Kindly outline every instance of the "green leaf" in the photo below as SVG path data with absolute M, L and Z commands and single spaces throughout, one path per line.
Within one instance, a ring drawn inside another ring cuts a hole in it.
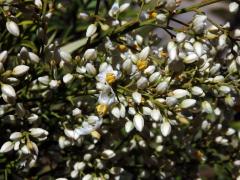
M 88 38 L 82 38 L 82 39 L 69 43 L 61 47 L 61 51 L 62 50 L 66 52 L 71 53 L 75 51 L 83 46 L 87 43 Z

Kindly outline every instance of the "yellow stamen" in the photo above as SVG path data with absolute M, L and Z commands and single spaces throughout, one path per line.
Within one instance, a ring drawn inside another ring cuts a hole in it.
M 156 12 L 152 11 L 150 12 L 149 13 L 149 19 L 155 18 L 158 14 Z
M 116 78 L 114 74 L 112 73 L 107 73 L 106 76 L 106 82 L 109 84 L 113 84 L 116 80 Z
M 136 64 L 139 71 L 142 71 L 146 69 L 148 65 L 148 61 L 146 60 L 138 60 Z
M 120 51 L 120 52 L 124 52 L 127 51 L 127 47 L 125 45 L 121 44 L 120 45 L 119 43 L 118 48 Z
M 97 113 L 101 116 L 103 116 L 107 113 L 108 107 L 106 104 L 100 104 L 96 106 Z
M 168 58 L 166 57 L 168 57 L 168 53 L 164 51 L 161 51 L 160 53 L 160 57 Z

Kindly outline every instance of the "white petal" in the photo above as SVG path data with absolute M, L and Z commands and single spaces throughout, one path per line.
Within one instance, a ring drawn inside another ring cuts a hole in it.
M 182 109 L 183 108 L 185 109 L 188 108 L 189 108 L 195 105 L 196 104 L 196 100 L 194 99 L 186 99 L 182 101 L 180 105 Z
M 142 99 L 142 95 L 136 91 L 137 92 L 132 93 L 132 96 L 135 103 L 140 104 Z
M 16 97 L 16 93 L 14 89 L 11 85 L 6 84 L 2 84 L 1 87 L 1 89 L 2 93 L 9 97 L 15 98 Z
M 160 127 L 162 135 L 166 137 L 167 136 L 170 134 L 171 130 L 171 126 L 169 122 L 163 122 Z
M 18 25 L 13 21 L 7 21 L 6 23 L 6 27 L 9 32 L 10 33 L 15 36 L 19 36 L 20 35 L 20 31 Z
M 129 133 L 134 127 L 134 123 L 133 125 L 132 121 L 127 121 L 125 125 L 125 129 L 126 133 Z
M 133 123 L 136 129 L 141 132 L 143 129 L 144 125 L 144 121 L 143 117 L 139 114 L 136 114 L 133 119 Z
M 25 72 L 26 74 L 29 69 L 29 66 L 23 65 L 19 65 L 15 67 L 14 68 L 12 72 L 12 75 L 17 76 L 21 76 L 25 74 Z
M 147 59 L 148 56 L 150 52 L 150 47 L 146 46 L 148 47 L 146 47 L 141 51 L 139 55 L 139 59 L 143 60 Z
M 87 29 L 86 33 L 86 37 L 88 37 L 88 38 L 92 36 L 92 35 L 96 33 L 97 29 L 97 26 L 94 24 L 93 24 L 89 25 L 89 27 Z
M 5 153 L 11 151 L 13 149 L 14 145 L 11 141 L 6 141 L 8 142 L 5 142 L 2 146 L 0 150 L 0 153 Z

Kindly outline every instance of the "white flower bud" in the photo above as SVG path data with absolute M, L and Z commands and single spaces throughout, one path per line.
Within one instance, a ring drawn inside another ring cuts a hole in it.
M 206 24 L 207 18 L 207 16 L 206 15 L 202 15 L 199 14 L 195 15 L 195 16 L 193 20 L 193 30 L 196 32 L 194 33 L 201 34 L 204 32 Z
M 162 116 L 159 110 L 157 109 L 153 109 L 151 113 L 151 116 L 154 121 L 162 121 Z
M 40 9 L 42 9 L 42 1 L 40 0 L 34 0 L 34 4 Z
M 142 116 L 143 115 L 137 114 L 136 114 L 133 119 L 133 122 L 134 126 L 136 129 L 137 130 L 141 132 L 143 130 L 144 124 L 144 120 Z
M 191 88 L 191 93 L 196 96 L 200 96 L 204 94 L 203 90 L 201 90 L 203 89 L 197 86 L 195 86 Z
M 172 92 L 172 97 L 174 97 L 178 99 L 182 98 L 191 94 L 186 90 L 182 89 L 177 89 Z
M 210 127 L 210 123 L 206 120 L 205 119 L 202 123 L 201 128 L 204 130 L 208 130 Z
M 121 5 L 119 9 L 120 11 L 121 12 L 122 12 L 128 9 L 130 5 L 130 3 L 125 3 Z
M 137 44 L 142 45 L 143 41 L 143 37 L 139 35 L 136 35 L 136 38 Z
M 119 119 L 120 117 L 120 109 L 116 106 L 111 109 L 111 113 L 115 118 Z
M 240 29 L 235 29 L 233 32 L 233 37 L 236 38 L 240 38 Z
M 15 67 L 14 68 L 12 72 L 12 75 L 15 76 L 21 76 L 28 72 L 29 68 L 29 66 L 23 65 L 19 65 Z
M 142 99 L 142 95 L 136 91 L 137 92 L 133 92 L 132 95 L 133 99 L 135 103 L 140 104 Z
M 86 70 L 88 74 L 92 75 L 96 75 L 96 73 L 97 73 L 95 68 L 91 63 L 87 63 L 86 66 Z
M 196 104 L 196 100 L 194 99 L 186 99 L 182 101 L 180 105 L 181 108 L 186 109 L 192 107 Z
M 126 59 L 123 64 L 122 66 L 124 71 L 126 71 L 129 75 L 131 73 L 132 69 L 132 63 L 131 59 Z
M 66 84 L 68 84 L 72 82 L 74 78 L 75 77 L 71 74 L 69 73 L 63 76 L 63 82 Z
M 88 26 L 86 33 L 86 37 L 88 37 L 88 38 L 92 36 L 96 33 L 97 29 L 97 26 L 94 24 L 92 24 Z
M 62 60 L 66 62 L 70 62 L 72 60 L 72 56 L 68 53 L 63 51 L 60 51 L 60 56 Z
M 165 23 L 167 20 L 167 16 L 166 15 L 161 13 L 162 14 L 158 14 L 156 17 L 157 20 L 161 23 Z
M 172 60 L 172 61 L 176 59 L 178 54 L 177 49 L 177 45 L 172 41 L 168 43 L 167 48 L 170 60 Z
M 222 85 L 224 86 L 220 86 L 218 90 L 222 93 L 225 94 L 226 94 L 230 93 L 231 89 L 230 87 L 226 86 Z
M 48 85 L 50 80 L 49 78 L 50 77 L 46 75 L 46 76 L 39 77 L 38 80 L 39 82 L 45 85 Z
M 79 173 L 79 171 L 77 170 L 73 170 L 73 172 L 72 170 L 70 174 L 71 178 L 77 178 Z
M 56 80 L 51 80 L 49 83 L 50 88 L 53 89 L 57 89 L 55 88 L 59 87 L 59 82 Z
M 86 168 L 86 163 L 84 162 L 76 162 L 74 165 L 74 170 L 76 170 L 80 171 L 84 170 L 85 166 Z
M 112 158 L 117 154 L 113 153 L 115 152 L 109 149 L 105 150 L 102 152 L 102 158 L 105 159 L 110 159 Z
M 163 136 L 165 137 L 169 135 L 171 131 L 171 126 L 169 122 L 166 121 L 164 122 L 160 125 L 160 129 Z
M 147 87 L 148 85 L 148 79 L 145 77 L 141 77 L 137 82 L 137 86 L 139 89 L 143 89 Z
M 97 57 L 97 51 L 94 49 L 87 49 L 85 52 L 83 57 L 87 60 L 95 60 Z
M 168 86 L 168 82 L 164 81 L 164 82 L 159 83 L 157 87 L 156 86 L 156 91 L 161 94 L 162 93 L 163 93 L 167 90 L 169 85 Z
M 235 2 L 231 2 L 229 5 L 229 11 L 232 13 L 237 13 L 237 12 L 239 8 L 239 4 Z
M 154 72 L 156 68 L 154 65 L 151 65 L 147 67 L 144 71 L 145 74 L 150 75 L 153 73 L 154 73 Z
M 112 6 L 108 13 L 109 15 L 109 16 L 113 17 L 117 15 L 118 14 L 120 10 L 119 9 L 119 5 L 116 1 Z
M 154 72 L 149 78 L 149 82 L 152 83 L 153 83 L 158 80 L 161 76 L 160 72 Z
M 20 147 L 20 141 L 18 141 L 14 143 L 14 149 L 13 147 L 14 151 L 18 151 Z
M 226 136 L 230 136 L 234 134 L 236 131 L 236 130 L 232 128 L 228 128 L 227 132 L 226 133 L 225 132 Z
M 31 128 L 30 130 L 29 128 L 30 134 L 30 135 L 36 138 L 43 137 L 44 137 L 48 136 L 48 132 L 45 130 L 41 128 Z
M 197 61 L 199 59 L 198 55 L 192 52 L 190 52 L 187 57 L 184 58 L 183 62 L 187 64 L 193 63 Z
M 213 79 L 214 84 L 215 83 L 219 83 L 224 82 L 224 78 L 225 80 L 224 76 L 220 75 L 217 75 L 219 76 L 215 76 Z
M 194 43 L 193 46 L 197 55 L 200 57 L 203 55 L 203 50 L 204 52 L 203 48 L 203 44 L 197 41 L 197 42 Z
M 0 62 L 3 63 L 5 62 L 8 56 L 8 52 L 5 50 L 6 51 L 2 51 L 0 54 Z
M 178 33 L 176 35 L 176 41 L 179 43 L 183 42 L 186 38 L 186 34 L 182 32 Z
M 93 175 L 87 174 L 83 176 L 82 180 L 92 180 L 93 179 L 92 176 Z
M 7 97 L 16 98 L 16 93 L 14 89 L 11 85 L 6 84 L 2 84 L 1 86 L 1 90 L 3 94 L 7 96 Z
M 136 111 L 134 107 L 129 107 L 128 112 L 130 115 L 135 115 L 136 113 Z
M 166 97 L 166 103 L 168 106 L 172 106 L 176 105 L 178 101 L 177 98 L 173 97 Z
M 10 139 L 14 141 L 20 139 L 22 137 L 22 133 L 20 132 L 15 132 L 10 135 Z
M 230 65 L 228 67 L 228 72 L 231 74 L 238 72 L 237 64 L 236 61 L 232 61 Z
M 11 151 L 13 149 L 14 145 L 11 141 L 8 141 L 6 142 L 1 146 L 0 153 L 5 153 Z
M 125 129 L 126 133 L 129 133 L 134 127 L 133 123 L 131 122 L 133 121 L 127 121 L 125 124 Z
M 15 36 L 19 36 L 20 35 L 20 31 L 18 25 L 13 21 L 7 21 L 6 23 L 6 27 L 9 33 Z
M 203 101 L 201 105 L 202 105 L 202 112 L 207 112 L 205 113 L 211 114 L 213 111 L 211 104 L 207 101 Z
M 32 52 L 29 52 L 28 55 L 31 61 L 35 63 L 38 63 L 40 60 L 39 56 Z
M 143 114 L 146 115 L 151 115 L 152 111 L 153 110 L 148 107 L 144 106 L 142 107 L 143 109 Z
M 150 47 L 148 46 L 146 47 L 141 51 L 139 55 L 139 59 L 144 60 L 146 60 L 150 52 Z

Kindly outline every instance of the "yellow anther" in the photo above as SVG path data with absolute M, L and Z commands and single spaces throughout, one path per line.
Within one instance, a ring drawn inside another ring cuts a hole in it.
M 119 43 L 118 48 L 120 51 L 120 52 L 124 52 L 127 51 L 127 47 L 125 45 L 121 44 L 120 45 Z
M 112 73 L 107 73 L 106 76 L 106 82 L 111 85 L 112 84 L 116 81 L 116 76 Z
M 150 12 L 149 13 L 149 19 L 155 18 L 158 14 L 156 12 L 152 11 Z
M 146 60 L 138 60 L 136 64 L 139 71 L 142 71 L 146 69 L 148 65 L 148 61 Z
M 101 116 L 103 116 L 107 113 L 108 107 L 106 104 L 100 104 L 96 106 L 97 113 Z

